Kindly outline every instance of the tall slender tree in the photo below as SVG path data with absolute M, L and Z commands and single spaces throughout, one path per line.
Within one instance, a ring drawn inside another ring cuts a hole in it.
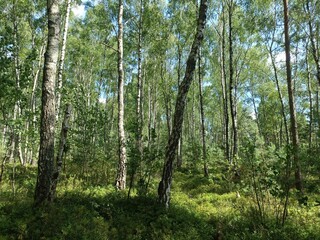
M 127 161 L 126 150 L 126 142 L 124 126 L 124 80 L 123 57 L 123 1 L 119 0 L 118 26 L 118 127 L 119 149 L 119 159 L 117 175 L 116 182 L 116 187 L 119 191 L 125 189 L 126 185 L 126 165 Z
M 66 13 L 65 17 L 63 33 L 61 51 L 59 63 L 57 78 L 57 83 L 56 102 L 56 120 L 58 120 L 59 116 L 61 101 L 61 93 L 63 82 L 63 75 L 64 63 L 66 51 L 66 46 L 68 33 L 69 23 L 69 19 L 71 7 L 71 0 L 67 0 L 66 3 Z
M 202 71 L 203 71 L 201 67 L 201 49 L 199 49 L 198 60 L 198 72 L 199 90 L 199 94 L 200 110 L 201 130 L 202 150 L 203 168 L 204 172 L 204 176 L 207 177 L 209 176 L 207 160 L 206 140 L 205 120 L 204 109 L 203 98 L 202 79 Z
M 54 170 L 54 145 L 55 123 L 55 84 L 59 51 L 60 25 L 60 12 L 59 10 L 60 0 L 48 0 L 47 3 L 48 31 L 48 39 L 44 62 L 42 92 L 41 122 L 40 125 L 40 144 L 38 164 L 38 173 L 34 199 L 36 205 L 46 202 L 51 201 L 50 194 L 52 183 L 52 177 Z
M 182 128 L 184 111 L 185 107 L 187 94 L 193 79 L 194 72 L 195 70 L 197 57 L 200 46 L 204 36 L 204 29 L 207 16 L 208 0 L 201 0 L 199 11 L 199 15 L 197 20 L 197 28 L 194 40 L 187 61 L 185 75 L 183 80 L 179 86 L 179 88 L 175 106 L 175 111 L 173 120 L 173 124 L 171 133 L 169 137 L 168 144 L 166 150 L 166 161 L 163 168 L 162 178 L 159 184 L 158 189 L 158 193 L 159 201 L 167 207 L 169 207 L 170 199 L 170 192 L 172 180 L 173 168 L 173 163 L 175 159 L 177 149 L 179 140 L 181 133 Z
M 283 97 L 280 86 L 278 74 L 278 70 L 276 65 L 275 58 L 273 52 L 273 46 L 275 42 L 275 36 L 276 28 L 276 24 L 275 25 L 272 31 L 272 34 L 270 46 L 268 48 L 268 52 L 270 56 L 272 66 L 274 74 L 274 77 L 277 89 L 279 99 L 281 106 L 281 114 L 283 119 L 284 131 L 285 129 L 286 143 L 288 146 L 289 142 L 289 134 L 287 120 L 286 115 L 284 102 Z M 276 23 L 276 11 L 274 17 L 275 21 L 274 22 Z
M 137 148 L 139 153 L 140 165 L 142 160 L 143 156 L 142 135 L 143 121 L 143 89 L 142 68 L 142 42 L 143 22 L 143 17 L 142 19 L 143 11 L 143 0 L 140 0 L 139 18 L 138 29 L 138 71 L 137 92 L 137 105 L 136 110 L 138 126 L 137 132 Z
M 284 28 L 285 42 L 286 64 L 286 70 L 288 90 L 289 101 L 290 115 L 291 129 L 291 133 L 293 153 L 293 161 L 295 176 L 295 185 L 297 190 L 303 191 L 302 177 L 299 156 L 299 141 L 297 121 L 296 114 L 295 103 L 293 83 L 291 69 L 290 43 L 289 26 L 289 19 L 288 0 L 283 0 L 284 14 Z
M 225 17 L 225 7 L 223 3 L 222 4 L 222 17 L 221 22 L 222 20 L 221 26 L 220 41 L 220 57 L 221 79 L 222 96 L 223 108 L 224 130 L 224 141 L 225 155 L 226 159 L 230 162 L 230 156 L 229 137 L 229 112 L 228 105 L 229 107 L 228 100 L 227 82 L 226 69 L 225 51 L 226 47 L 225 34 L 226 30 Z
M 307 74 L 307 86 L 308 90 L 309 108 L 309 126 L 308 141 L 309 149 L 311 150 L 313 139 L 312 134 L 313 136 L 313 115 L 314 113 L 313 108 L 312 89 L 311 76 L 309 63 L 308 54 L 306 54 L 305 59 L 306 68 Z M 308 39 L 306 42 L 306 49 L 308 52 Z
M 231 113 L 233 141 L 233 147 L 231 161 L 233 163 L 238 154 L 238 133 L 237 112 L 237 85 L 236 80 L 234 76 L 233 47 L 233 16 L 234 8 L 235 4 L 233 0 L 228 1 L 228 18 L 229 32 L 228 36 L 229 46 L 229 91 L 230 105 Z

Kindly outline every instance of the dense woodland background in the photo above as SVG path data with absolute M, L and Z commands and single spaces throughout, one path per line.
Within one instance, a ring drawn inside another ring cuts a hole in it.
M 0 238 L 7 239 L 320 239 L 320 160 L 320 114 L 319 97 L 320 75 L 320 2 L 316 0 L 255 0 L 196 1 L 192 0 L 118 0 L 77 1 L 73 0 L 2 0 L 0 6 Z M 74 14 L 80 9 L 84 9 L 82 16 Z

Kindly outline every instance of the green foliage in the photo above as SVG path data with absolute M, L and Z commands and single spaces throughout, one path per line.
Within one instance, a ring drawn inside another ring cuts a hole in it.
M 154 194 L 142 197 L 137 196 L 127 199 L 126 193 L 115 191 L 113 186 L 102 187 L 85 185 L 84 181 L 73 176 L 62 175 L 56 201 L 49 205 L 38 208 L 33 208 L 33 193 L 34 188 L 36 168 L 21 169 L 17 168 L 17 174 L 16 185 L 19 190 L 14 197 L 11 193 L 10 182 L 6 177 L 1 187 L 0 204 L 0 239 L 124 239 L 197 239 L 202 240 L 220 238 L 229 239 L 319 239 L 320 225 L 318 207 L 311 206 L 303 207 L 291 202 L 288 219 L 283 227 L 276 222 L 272 208 L 276 207 L 271 204 L 265 214 L 263 225 L 257 214 L 253 199 L 245 194 L 239 197 L 236 192 L 230 191 L 222 193 L 221 189 L 227 180 L 220 179 L 215 175 L 205 179 L 201 174 L 175 172 L 171 205 L 168 210 L 159 205 Z
M 239 154 L 234 166 L 225 161 L 221 80 L 221 56 L 222 12 L 224 10 L 225 38 L 228 42 L 228 8 L 225 1 L 211 1 L 204 43 L 201 51 L 207 154 L 210 178 L 202 177 L 202 160 L 199 103 L 198 68 L 188 95 L 182 137 L 182 168 L 173 175 L 171 208 L 167 210 L 160 208 L 155 200 L 169 133 L 167 123 L 174 110 L 174 100 L 185 69 L 185 64 L 196 25 L 197 7 L 195 1 L 187 0 L 179 1 L 126 1 L 124 13 L 125 111 L 125 128 L 127 136 L 128 177 L 135 175 L 131 198 L 127 199 L 125 192 L 115 192 L 113 185 L 118 161 L 117 120 L 117 31 L 116 27 L 118 2 L 105 0 L 86 2 L 86 16 L 82 19 L 71 17 L 63 77 L 62 102 L 71 102 L 74 108 L 68 139 L 68 148 L 64 157 L 63 170 L 60 176 L 56 201 L 50 206 L 35 210 L 32 205 L 37 170 L 32 167 L 22 167 L 18 164 L 6 163 L 0 195 L 0 238 L 9 239 L 253 239 L 320 239 L 319 209 L 317 205 L 320 198 L 319 161 L 319 117 L 317 111 L 317 83 L 314 78 L 316 67 L 313 58 L 311 43 L 307 48 L 308 28 L 302 31 L 310 18 L 315 31 L 319 18 L 319 5 L 312 7 L 310 15 L 305 13 L 303 4 L 296 0 L 291 3 L 292 46 L 296 47 L 297 55 L 292 61 L 296 94 L 297 116 L 301 147 L 299 151 L 305 186 L 306 201 L 298 206 L 296 192 L 290 191 L 287 219 L 284 226 L 280 226 L 287 184 L 293 185 L 293 174 L 286 176 L 285 162 L 290 149 L 286 149 L 282 110 L 289 123 L 288 105 L 283 65 L 278 59 L 283 52 L 281 3 L 269 0 L 245 1 L 234 1 L 233 20 L 234 71 L 238 87 L 237 105 L 238 109 Z M 0 49 L 0 97 L 1 161 L 8 149 L 4 146 L 15 133 L 20 133 L 23 156 L 33 150 L 33 161 L 38 153 L 41 75 L 40 48 L 45 45 L 46 22 L 45 1 L 20 0 L 16 1 L 0 1 Z M 136 145 L 137 131 L 136 104 L 137 53 L 140 7 L 142 2 L 142 39 L 143 119 L 142 134 L 143 156 L 141 157 Z M 284 104 L 282 109 L 268 50 L 273 33 L 274 35 L 272 54 L 276 61 L 276 69 Z M 20 90 L 16 85 L 14 53 L 19 58 Z M 38 82 L 35 87 L 35 109 L 30 106 L 34 80 L 39 70 Z M 22 113 L 14 120 L 14 107 L 19 99 Z M 228 44 L 226 41 L 225 53 L 226 76 L 229 72 Z M 14 20 L 17 20 L 17 42 L 14 41 Z M 310 73 L 311 95 L 307 91 L 308 72 Z M 310 112 L 314 120 L 309 127 Z M 319 34 L 314 35 L 315 40 L 319 41 Z M 231 136 L 231 118 L 228 129 Z M 309 65 L 307 70 L 306 57 Z

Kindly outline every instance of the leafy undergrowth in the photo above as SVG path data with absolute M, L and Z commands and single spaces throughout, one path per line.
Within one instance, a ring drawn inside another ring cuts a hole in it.
M 258 219 L 253 200 L 243 195 L 239 197 L 236 192 L 226 192 L 222 183 L 196 175 L 187 174 L 176 172 L 173 185 L 171 207 L 167 210 L 157 204 L 155 193 L 145 197 L 134 196 L 128 200 L 125 192 L 116 192 L 112 186 L 106 187 L 85 187 L 84 183 L 74 177 L 63 178 L 59 186 L 59 192 L 56 201 L 49 206 L 38 208 L 32 207 L 32 199 L 34 184 L 33 175 L 26 174 L 16 179 L 15 196 L 13 196 L 10 181 L 1 185 L 0 206 L 0 239 L 131 239 L 217 239 L 320 239 L 320 208 L 315 206 L 303 207 L 292 204 L 288 212 L 288 218 L 283 228 L 275 221 L 275 217 L 271 213 L 265 216 L 263 223 Z

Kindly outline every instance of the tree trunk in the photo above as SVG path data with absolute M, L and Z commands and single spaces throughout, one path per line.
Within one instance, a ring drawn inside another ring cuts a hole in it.
M 140 172 L 140 177 L 141 175 L 141 167 L 143 156 L 142 134 L 143 122 L 143 109 L 142 104 L 143 100 L 142 97 L 143 93 L 142 70 L 142 22 L 143 4 L 143 0 L 140 0 L 139 20 L 138 27 L 138 50 L 137 48 L 138 56 L 138 64 L 137 87 L 137 91 L 136 114 L 137 129 L 136 136 L 136 147 L 138 155 L 137 154 L 137 159 L 133 160 L 139 162 L 132 164 L 132 171 L 130 179 L 128 195 L 128 199 L 130 197 L 131 189 L 133 188 L 135 177 L 137 170 Z
M 255 121 L 257 125 L 259 135 L 262 136 L 261 128 L 258 115 L 257 105 L 255 100 L 254 91 L 253 83 L 250 80 L 250 84 L 249 86 L 250 90 L 249 90 L 252 97 L 252 103 L 255 116 Z
M 14 19 L 13 26 L 14 30 L 13 34 L 14 46 L 14 56 L 13 54 L 14 62 L 15 75 L 16 85 L 16 92 L 17 96 L 16 97 L 17 99 L 14 108 L 14 121 L 20 119 L 21 113 L 21 109 L 20 90 L 21 92 L 20 83 L 20 60 L 19 56 L 18 35 L 18 26 L 16 6 L 16 1 L 14 1 L 13 6 L 13 11 Z M 15 157 L 15 153 L 18 153 L 18 157 L 20 161 L 21 164 L 24 165 L 24 160 L 22 152 L 21 141 L 21 127 L 19 123 L 18 128 L 14 127 L 13 130 L 14 140 L 14 144 L 12 144 L 12 152 L 11 156 Z M 16 124 L 18 123 L 13 123 Z
M 203 163 L 204 177 L 208 177 L 209 176 L 207 163 L 206 144 L 206 136 L 205 127 L 204 116 L 203 97 L 202 82 L 201 55 L 201 49 L 199 49 L 198 58 L 198 69 L 199 91 L 200 109 L 201 127 L 201 131 L 202 149 L 202 155 Z
M 208 1 L 206 0 L 201 0 L 196 34 L 192 46 L 187 62 L 186 67 L 185 75 L 183 80 L 180 85 L 176 101 L 172 132 L 171 132 L 168 143 L 166 151 L 166 161 L 164 165 L 163 170 L 162 178 L 159 184 L 158 193 L 159 201 L 167 207 L 169 207 L 170 199 L 170 191 L 172 179 L 173 168 L 173 164 L 175 157 L 180 136 L 182 127 L 185 104 L 188 91 L 192 82 L 199 48 L 203 39 L 203 35 L 206 18 Z
M 50 198 L 50 201 L 54 200 L 56 193 L 56 189 L 59 176 L 59 175 L 61 171 L 63 162 L 63 155 L 66 151 L 67 138 L 67 134 L 69 129 L 69 122 L 71 115 L 71 105 L 67 104 L 65 112 L 64 118 L 61 129 L 59 146 L 58 153 L 56 159 L 56 164 L 55 169 L 53 174 L 51 190 L 49 200 Z
M 237 116 L 237 108 L 236 83 L 234 78 L 233 57 L 233 31 L 232 33 L 233 28 L 232 21 L 233 13 L 233 9 L 234 5 L 233 0 L 231 0 L 228 6 L 229 28 L 229 34 L 228 38 L 229 42 L 229 82 L 230 80 L 229 87 L 229 96 L 230 100 L 231 116 L 232 121 L 233 139 L 233 148 L 232 155 L 230 163 L 234 163 L 234 161 L 237 157 L 238 153 L 238 137 Z
M 163 85 L 162 90 L 164 99 L 165 111 L 166 118 L 167 130 L 168 136 L 170 135 L 172 127 L 171 124 L 171 117 L 172 113 L 171 108 L 171 104 L 170 87 L 170 83 L 167 81 L 165 76 L 166 66 L 165 62 L 163 61 L 161 64 L 160 70 L 160 74 L 162 85 Z
M 318 84 L 318 89 L 320 85 L 320 65 L 319 46 L 319 42 L 317 38 L 315 38 L 319 35 L 314 33 L 318 31 L 315 31 L 313 26 L 312 23 L 312 15 L 309 4 L 310 4 L 310 1 L 308 0 L 305 4 L 305 10 L 309 18 L 308 24 L 309 32 L 309 37 L 311 45 L 311 51 L 315 65 L 316 65 L 316 77 Z M 318 126 L 318 130 L 317 128 L 318 133 L 317 136 L 319 135 L 320 131 L 320 121 L 318 108 L 317 106 L 316 112 L 317 113 L 316 117 Z M 316 101 L 316 103 L 318 107 L 318 101 Z M 318 95 L 318 90 L 317 92 L 317 97 Z
M 313 138 L 312 140 L 313 128 L 313 108 L 312 91 L 311 76 L 309 62 L 308 56 L 306 53 L 306 59 L 307 75 L 307 85 L 308 89 L 309 107 L 309 111 L 310 109 L 309 116 L 309 126 L 308 141 L 308 145 L 310 151 L 312 147 Z M 308 44 L 307 42 L 306 51 L 308 51 Z
M 227 82 L 225 60 L 225 22 L 224 7 L 223 5 L 222 14 L 222 25 L 221 42 L 220 59 L 221 77 L 222 97 L 223 102 L 223 106 L 224 126 L 224 136 L 225 141 L 224 145 L 225 151 L 225 157 L 229 163 L 231 160 L 230 156 L 229 137 L 229 116 L 228 103 Z
M 127 162 L 126 149 L 126 142 L 124 126 L 124 80 L 123 57 L 123 1 L 119 0 L 119 4 L 118 27 L 118 127 L 119 149 L 119 161 L 116 182 L 116 187 L 119 191 L 125 189 L 126 185 L 126 171 L 127 165 L 126 167 Z
M 143 32 L 142 26 L 143 28 L 142 24 L 143 18 L 142 20 L 143 8 L 143 0 L 140 0 L 140 11 L 139 18 L 138 39 L 138 73 L 137 94 L 137 114 L 138 130 L 137 143 L 137 147 L 139 151 L 140 165 L 142 160 L 143 154 L 142 138 L 143 118 L 143 89 L 142 68 L 142 30 Z
M 278 73 L 274 58 L 272 52 L 272 50 L 273 38 L 272 41 L 271 45 L 269 49 L 269 52 L 271 60 L 272 65 L 274 72 L 275 81 L 277 89 L 278 95 L 280 101 L 281 107 L 281 113 L 285 130 L 286 142 L 287 146 L 289 143 L 289 134 L 287 121 L 285 112 L 285 108 L 282 94 L 280 86 L 278 77 Z
M 33 131 L 36 131 L 37 126 L 36 107 L 36 91 L 38 83 L 39 77 L 40 72 L 44 55 L 44 51 L 46 47 L 46 43 L 44 43 L 41 47 L 39 55 L 39 60 L 38 67 L 34 75 L 33 79 L 33 84 L 30 101 L 30 107 L 32 114 L 31 124 Z M 32 164 L 36 161 L 33 161 L 33 146 L 35 146 L 35 139 L 33 136 L 32 141 L 32 145 L 29 154 L 29 163 Z
M 47 48 L 45 56 L 43 73 L 42 96 L 41 121 L 40 126 L 40 144 L 38 164 L 38 173 L 34 199 L 35 201 L 35 206 L 51 200 L 49 199 L 52 183 L 52 175 L 54 171 L 54 144 L 55 122 L 55 83 L 57 68 L 57 64 L 59 52 L 60 23 L 59 0 L 48 0 L 47 3 L 48 27 L 48 37 Z
M 183 144 L 182 140 L 183 136 L 182 133 L 180 138 L 179 138 L 177 154 L 177 168 L 180 169 L 181 169 L 183 160 L 182 157 L 182 150 Z M 178 61 L 177 78 L 177 85 L 179 88 L 180 83 L 181 73 L 181 64 L 182 50 L 179 43 L 177 44 L 178 54 Z M 180 40 L 180 33 L 178 39 Z
M 305 4 L 306 9 L 306 13 L 308 14 L 309 19 L 308 23 L 309 33 L 309 37 L 311 45 L 312 54 L 316 67 L 316 76 L 319 86 L 320 84 L 320 62 L 319 51 L 319 47 L 315 38 L 316 37 L 313 29 L 312 22 L 312 17 L 309 4 L 310 4 L 310 1 L 308 0 L 307 1 Z
M 299 142 L 297 122 L 296 115 L 295 103 L 294 94 L 293 83 L 291 73 L 290 39 L 289 34 L 289 23 L 288 4 L 288 0 L 283 0 L 284 10 L 284 25 L 285 41 L 286 63 L 287 84 L 288 86 L 289 106 L 290 110 L 291 130 L 292 139 L 293 155 L 293 160 L 295 175 L 295 185 L 297 190 L 301 192 L 303 191 L 303 186 L 302 179 L 300 162 L 299 157 Z
M 62 42 L 60 58 L 58 70 L 57 80 L 56 103 L 56 120 L 60 119 L 59 118 L 59 116 L 61 101 L 61 94 L 63 82 L 62 75 L 63 75 L 64 63 L 65 55 L 66 51 L 67 35 L 68 33 L 69 19 L 71 7 L 71 0 L 67 0 L 66 13 L 64 26 Z

